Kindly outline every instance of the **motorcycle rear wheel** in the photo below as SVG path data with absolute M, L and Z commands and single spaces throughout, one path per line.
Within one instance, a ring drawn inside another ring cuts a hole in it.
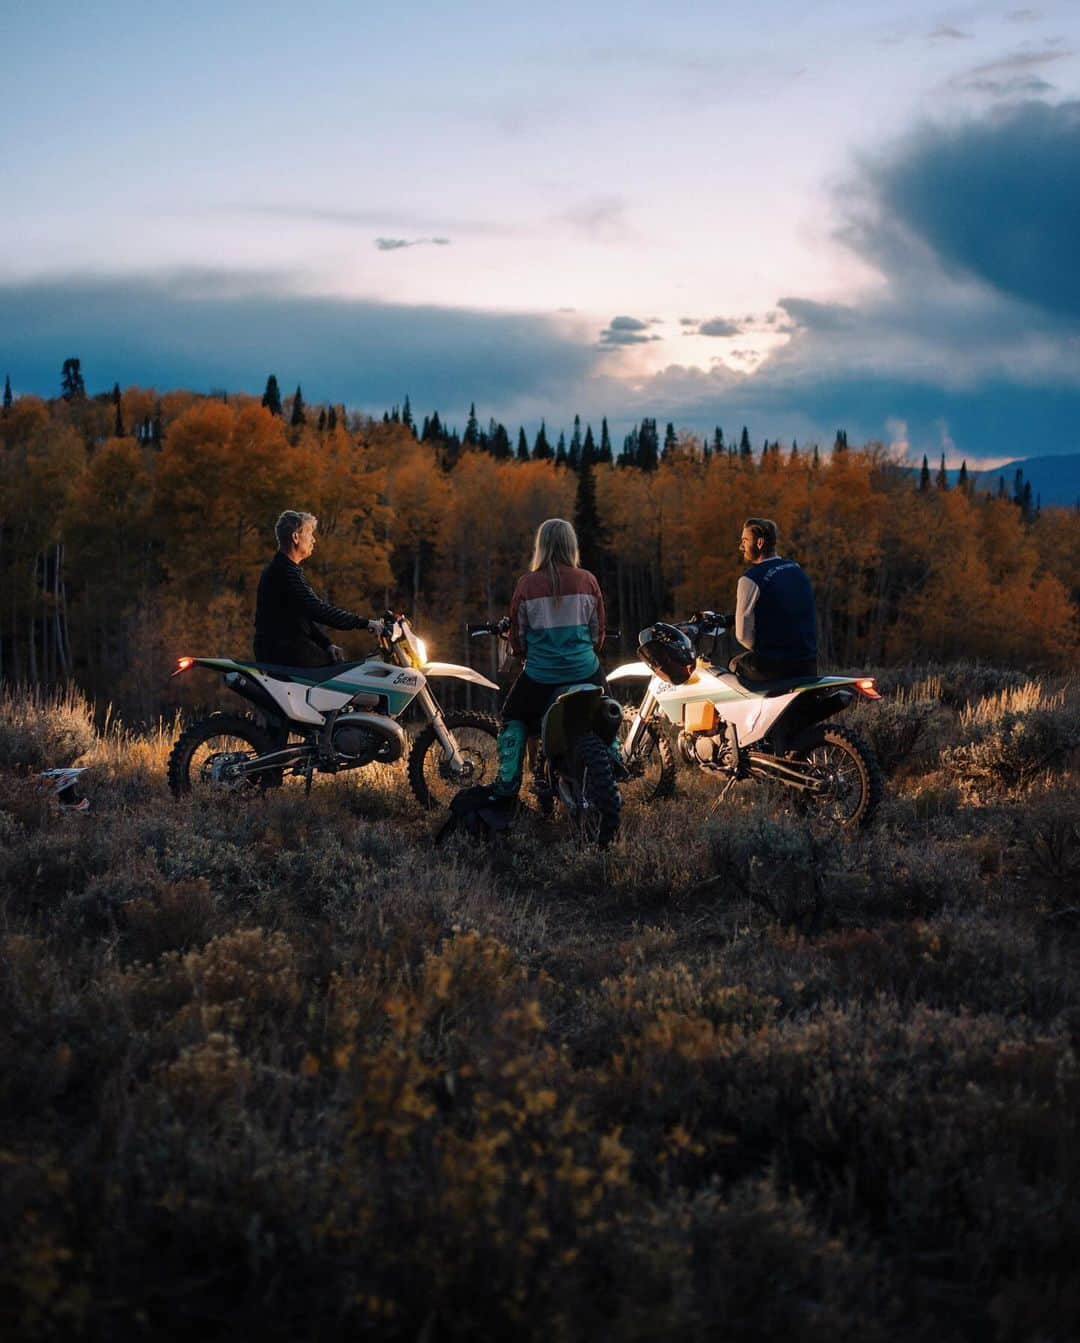
M 223 755 L 232 755 L 238 759 L 249 759 L 270 751 L 273 745 L 267 734 L 252 720 L 242 716 L 216 713 L 187 727 L 174 744 L 168 760 L 167 774 L 170 791 L 178 798 L 192 794 L 207 794 L 213 791 L 227 791 L 238 792 L 258 789 L 264 781 L 257 774 L 230 781 L 214 780 L 213 775 L 215 766 Z
M 496 745 L 500 724 L 492 715 L 469 711 L 459 711 L 445 715 L 445 724 L 453 734 L 466 763 L 466 771 L 460 775 L 454 775 L 445 765 L 442 747 L 431 724 L 416 736 L 408 758 L 408 777 L 410 786 L 420 805 L 427 810 L 436 810 L 447 806 L 460 789 L 482 784 L 492 785 L 499 769 Z
M 576 745 L 576 760 L 581 773 L 581 794 L 585 804 L 578 817 L 579 831 L 584 842 L 605 847 L 615 839 L 620 828 L 622 800 L 614 775 L 612 758 L 608 748 L 595 733 L 587 733 Z
M 823 794 L 800 794 L 808 810 L 834 822 L 844 830 L 854 830 L 868 823 L 884 795 L 883 774 L 872 748 L 859 734 L 845 727 L 817 725 L 807 730 L 795 742 L 790 755 L 811 765 L 819 779 L 828 785 Z

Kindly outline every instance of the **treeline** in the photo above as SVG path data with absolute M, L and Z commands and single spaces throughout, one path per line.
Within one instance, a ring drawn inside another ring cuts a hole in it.
M 730 608 L 739 572 L 738 537 L 743 517 L 762 513 L 778 520 L 783 550 L 802 561 L 816 585 L 823 657 L 842 666 L 915 658 L 981 657 L 1027 665 L 1062 666 L 1077 659 L 1080 600 L 1080 516 L 1064 509 L 1037 510 L 940 480 L 930 489 L 878 447 L 849 448 L 842 433 L 828 455 L 770 444 L 754 453 L 745 432 L 731 451 L 718 431 L 709 442 L 644 419 L 613 454 L 605 422 L 598 435 L 578 421 L 569 440 L 507 452 L 507 430 L 470 415 L 463 435 L 446 430 L 436 414 L 417 427 L 407 400 L 380 421 L 294 398 L 226 396 L 133 389 L 87 398 L 77 368 L 65 368 L 64 394 L 53 402 L 6 392 L 0 418 L 0 679 L 51 685 L 69 678 L 133 716 L 152 717 L 173 699 L 167 676 L 179 653 L 250 655 L 255 584 L 273 545 L 272 523 L 285 506 L 317 513 L 321 542 L 308 568 L 316 588 L 336 603 L 371 614 L 389 606 L 409 611 L 438 657 L 454 660 L 492 656 L 469 647 L 463 625 L 504 611 L 540 520 L 556 514 L 575 518 L 587 565 L 599 574 L 626 653 L 645 623 L 701 607 Z M 372 646 L 369 635 L 346 636 L 357 656 Z

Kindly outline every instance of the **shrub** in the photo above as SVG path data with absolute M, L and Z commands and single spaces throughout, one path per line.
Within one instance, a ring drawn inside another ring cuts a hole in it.
M 35 691 L 6 688 L 0 694 L 0 766 L 24 772 L 71 766 L 91 749 L 95 742 L 92 709 L 86 698 L 79 691 L 71 690 L 47 696 Z
M 992 793 L 1022 791 L 1080 746 L 1080 708 L 1068 704 L 1057 707 L 1041 707 L 1019 712 L 1010 708 L 996 714 L 973 713 L 963 723 L 963 738 L 960 743 L 942 751 L 941 766 L 958 781 L 977 788 L 980 784 Z

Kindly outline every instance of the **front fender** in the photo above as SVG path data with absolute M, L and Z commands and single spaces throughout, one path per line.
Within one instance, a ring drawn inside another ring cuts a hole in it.
M 452 677 L 480 685 L 495 691 L 499 691 L 499 686 L 483 675 L 470 667 L 460 665 L 437 662 L 429 662 L 421 669 L 428 678 L 439 676 Z
M 644 662 L 640 661 L 622 665 L 607 674 L 607 681 L 611 681 L 635 678 L 642 678 L 651 679 L 654 674 L 653 669 Z

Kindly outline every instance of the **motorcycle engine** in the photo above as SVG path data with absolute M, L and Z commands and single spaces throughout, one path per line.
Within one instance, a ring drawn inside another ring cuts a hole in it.
M 349 767 L 359 767 L 375 761 L 389 763 L 401 757 L 406 744 L 405 734 L 399 725 L 391 719 L 369 713 L 358 712 L 343 714 L 334 725 L 330 739 L 332 750 Z
M 728 743 L 725 733 L 692 733 L 684 731 L 679 734 L 678 743 L 680 751 L 687 763 L 708 768 L 719 768 L 724 764 L 728 751 Z
M 336 753 L 344 757 L 352 764 L 361 765 L 369 763 L 375 758 L 382 741 L 372 732 L 364 727 L 347 724 L 335 729 L 331 738 L 333 748 Z

